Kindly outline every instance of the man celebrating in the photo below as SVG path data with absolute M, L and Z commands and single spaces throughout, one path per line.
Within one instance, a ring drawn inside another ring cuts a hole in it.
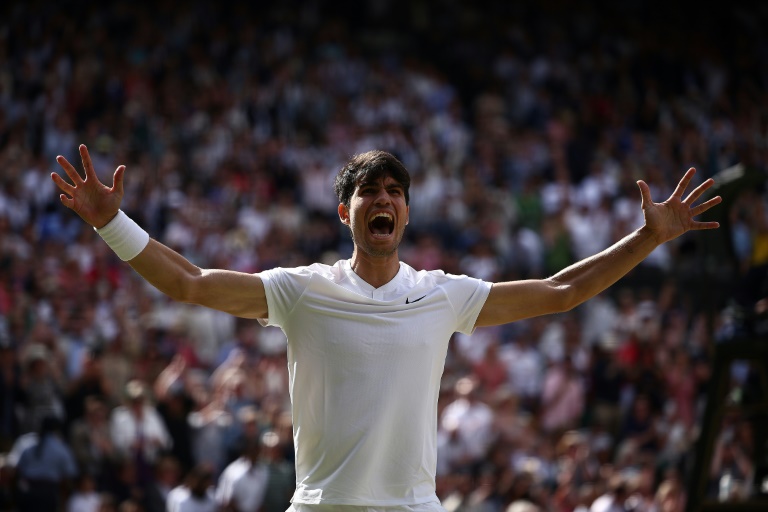
M 296 511 L 443 511 L 435 492 L 437 397 L 449 340 L 454 332 L 470 333 L 478 326 L 489 326 L 571 309 L 611 286 L 661 244 L 691 230 L 717 228 L 718 223 L 694 221 L 695 217 L 722 201 L 718 196 L 694 207 L 694 203 L 714 182 L 709 179 L 682 198 L 696 170 L 689 168 L 667 202 L 653 203 L 647 183 L 638 181 L 646 224 L 605 250 L 544 279 L 494 283 L 437 271 L 417 271 L 398 259 L 398 246 L 408 223 L 410 175 L 401 162 L 387 152 L 373 151 L 353 157 L 338 173 L 334 187 L 339 199 L 338 216 L 351 232 L 355 248 L 351 257 L 332 266 L 317 264 L 296 268 L 277 268 L 254 274 L 200 268 L 151 237 L 120 210 L 125 166 L 115 169 L 112 188 L 99 182 L 85 146 L 79 146 L 85 177 L 60 155 L 57 159 L 72 183 L 53 172 L 52 178 L 62 192 L 61 201 L 96 229 L 118 256 L 158 289 L 178 301 L 205 306 L 282 328 L 287 337 L 297 479 L 292 509 Z

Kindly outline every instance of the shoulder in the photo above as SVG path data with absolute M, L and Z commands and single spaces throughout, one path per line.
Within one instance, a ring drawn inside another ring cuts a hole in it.
M 38 440 L 38 435 L 35 431 L 22 435 L 16 440 L 7 456 L 6 462 L 11 466 L 14 466 L 19 460 L 22 454 L 30 447 L 35 446 Z
M 319 276 L 334 280 L 338 280 L 342 273 L 340 262 L 337 262 L 334 266 L 320 263 L 316 263 L 307 266 L 291 267 L 276 267 L 259 273 L 265 283 L 276 281 L 280 281 L 293 280 L 298 281 L 311 279 L 314 276 Z
M 167 500 L 168 504 L 177 504 L 187 498 L 190 494 L 189 490 L 185 485 L 181 485 L 174 488 L 168 493 Z
M 221 478 L 225 480 L 232 480 L 237 479 L 247 472 L 249 467 L 246 461 L 242 458 L 238 458 L 227 466 L 222 473 Z
M 128 408 L 124 405 L 119 405 L 114 408 L 111 413 L 111 416 L 115 418 L 119 418 L 130 415 Z
M 406 279 L 410 280 L 415 284 L 421 283 L 425 284 L 429 284 L 433 286 L 457 286 L 468 285 L 474 287 L 485 281 L 462 274 L 454 274 L 446 272 L 442 270 L 416 270 L 404 263 L 401 263 Z

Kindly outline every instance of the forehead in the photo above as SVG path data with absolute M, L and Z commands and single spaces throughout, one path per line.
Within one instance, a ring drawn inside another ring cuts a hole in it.
M 356 182 L 356 190 L 365 187 L 374 187 L 389 188 L 393 187 L 404 188 L 402 184 L 398 182 L 395 178 L 388 174 L 383 175 L 369 176 L 364 176 Z

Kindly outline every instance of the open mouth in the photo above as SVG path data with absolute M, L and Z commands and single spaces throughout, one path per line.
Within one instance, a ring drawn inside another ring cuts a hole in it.
M 389 236 L 394 230 L 394 219 L 391 214 L 384 212 L 377 213 L 369 220 L 368 225 L 369 231 L 376 236 Z

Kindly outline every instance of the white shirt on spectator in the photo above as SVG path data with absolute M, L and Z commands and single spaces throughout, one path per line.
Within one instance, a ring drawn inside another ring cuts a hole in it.
M 476 459 L 483 457 L 488 446 L 492 442 L 491 430 L 494 414 L 492 409 L 484 403 L 464 398 L 459 398 L 445 407 L 441 419 L 441 428 L 451 427 L 455 425 L 458 430 L 459 436 L 466 447 L 469 456 Z
M 571 239 L 574 256 L 579 260 L 589 257 L 608 247 L 611 243 L 613 220 L 609 211 L 601 207 L 592 208 L 583 207 L 579 208 L 570 208 L 564 217 L 566 227 Z
M 211 488 L 203 499 L 199 499 L 193 496 L 188 487 L 182 485 L 175 488 L 169 493 L 166 504 L 167 506 L 167 512 L 217 512 L 217 507 Z
M 269 479 L 268 468 L 263 464 L 255 463 L 244 457 L 240 457 L 226 467 L 219 479 L 215 494 L 215 500 L 219 506 L 224 507 L 231 503 L 235 504 L 239 511 L 257 511 L 262 506 Z
M 110 420 L 110 433 L 116 448 L 125 455 L 131 453 L 132 447 L 140 436 L 143 440 L 143 454 L 148 461 L 154 461 L 159 449 L 167 449 L 171 447 L 172 441 L 162 420 L 156 409 L 150 405 L 144 404 L 142 417 L 140 422 L 127 406 L 119 406 L 113 410 Z
M 589 512 L 624 512 L 626 510 L 622 504 L 617 502 L 615 497 L 610 494 L 606 494 L 597 498 L 590 507 Z
M 74 493 L 70 498 L 67 504 L 67 512 L 98 512 L 101 502 L 101 498 L 99 494 L 95 492 L 90 492 L 86 493 Z
M 544 368 L 544 359 L 539 351 L 533 346 L 526 344 L 519 345 L 515 344 L 507 344 L 500 347 L 500 359 L 506 364 L 510 384 L 514 391 L 518 394 L 525 397 L 535 397 L 539 395 L 542 385 L 542 376 Z

